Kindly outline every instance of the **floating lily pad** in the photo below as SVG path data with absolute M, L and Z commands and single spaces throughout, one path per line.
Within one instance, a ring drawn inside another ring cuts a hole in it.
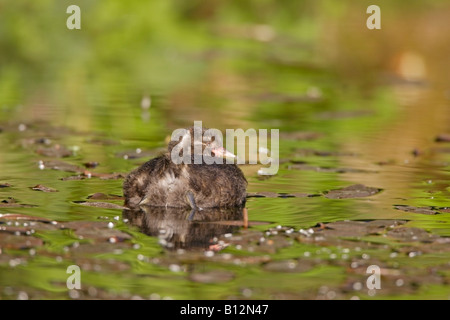
M 47 223 L 53 222 L 50 220 L 45 218 L 34 216 L 27 215 L 21 214 L 0 214 L 0 219 L 11 220 L 16 220 L 33 221 L 37 221 Z
M 126 207 L 111 203 L 101 202 L 96 202 L 78 201 L 73 201 L 74 203 L 86 206 L 101 208 L 106 209 L 112 209 L 125 210 L 129 210 Z
M 357 184 L 341 189 L 339 189 L 333 190 L 325 194 L 325 197 L 331 199 L 340 199 L 355 198 L 366 197 L 374 195 L 382 191 L 382 189 L 370 187 L 365 186 L 361 184 Z
M 376 171 L 372 171 L 360 169 L 350 168 L 338 168 L 326 167 L 314 166 L 306 164 L 293 164 L 288 166 L 289 171 L 293 169 L 297 170 L 312 171 L 330 173 L 376 173 Z
M 113 195 L 109 195 L 102 193 L 95 193 L 87 197 L 88 199 L 101 200 L 123 200 L 124 198 L 123 196 Z
M 58 190 L 44 186 L 44 185 L 39 184 L 33 187 L 31 187 L 32 190 L 46 192 L 58 192 Z
M 63 161 L 56 160 L 52 160 L 50 161 L 43 161 L 44 168 L 48 168 L 50 169 L 68 172 L 71 172 L 80 173 L 84 172 L 84 169 L 80 167 Z
M 212 271 L 200 273 L 196 272 L 189 275 L 189 280 L 194 282 L 205 283 L 220 283 L 227 282 L 233 280 L 235 276 L 233 272 L 224 270 L 212 270 Z
M 92 138 L 85 141 L 88 143 L 105 146 L 118 145 L 119 143 L 118 141 L 110 139 L 104 138 Z
M 407 212 L 422 214 L 429 215 L 434 215 L 439 214 L 439 211 L 434 210 L 432 207 L 418 207 L 403 205 L 395 205 L 394 207 L 395 209 Z
M 111 243 L 122 242 L 131 239 L 130 235 L 119 230 L 113 228 L 112 222 L 96 221 L 73 221 L 71 222 L 65 222 L 60 224 L 60 229 L 70 229 L 74 230 L 76 235 L 86 239 L 92 239 L 100 241 L 108 241 Z
M 39 147 L 35 152 L 39 154 L 48 157 L 58 158 L 69 157 L 73 155 L 73 152 L 65 147 L 60 145 L 53 145 L 55 146 L 47 147 Z
M 4 233 L 0 232 L 0 248 L 11 249 L 27 249 L 43 245 L 43 241 L 39 238 L 32 236 L 17 235 L 13 234 Z
M 314 265 L 311 261 L 305 260 L 282 260 L 280 261 L 271 261 L 264 265 L 264 270 L 272 272 L 293 273 L 298 273 L 305 272 L 311 270 L 314 266 Z
M 128 159 L 149 158 L 157 156 L 159 152 L 151 151 L 142 151 L 139 149 L 135 149 L 137 150 L 132 150 L 120 152 L 116 153 L 116 156 L 120 158 L 127 159 Z
M 0 208 L 8 208 L 23 207 L 28 208 L 32 207 L 36 207 L 36 205 L 25 204 L 17 203 L 17 202 L 14 198 L 10 197 L 6 199 L 1 201 L 0 204 Z
M 392 237 L 398 240 L 408 242 L 413 242 L 417 241 L 424 242 L 431 242 L 438 238 L 439 238 L 439 236 L 431 234 L 422 229 L 418 228 L 410 228 L 402 227 L 400 228 L 396 228 L 392 230 L 387 232 L 387 236 Z
M 62 181 L 81 180 L 89 179 L 94 178 L 98 178 L 101 180 L 111 180 L 124 179 L 126 176 L 126 174 L 120 173 L 96 173 L 85 171 L 84 170 L 83 174 L 80 174 L 72 176 L 61 178 Z

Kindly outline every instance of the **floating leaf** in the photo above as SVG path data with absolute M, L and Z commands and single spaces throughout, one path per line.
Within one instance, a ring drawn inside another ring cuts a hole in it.
M 123 196 L 113 195 L 107 195 L 103 193 L 95 193 L 87 197 L 88 199 L 101 200 L 124 200 L 124 198 Z
M 370 187 L 365 186 L 361 184 L 357 184 L 345 188 L 333 190 L 325 194 L 325 197 L 331 199 L 340 199 L 355 198 L 366 197 L 374 195 L 382 191 L 382 189 Z
M 203 283 L 218 283 L 227 282 L 233 280 L 235 276 L 233 272 L 224 270 L 214 270 L 212 271 L 200 273 L 193 273 L 189 275 L 189 280 L 194 282 Z
M 73 155 L 73 152 L 68 149 L 65 147 L 57 144 L 51 147 L 39 147 L 35 152 L 39 154 L 48 157 L 61 158 L 65 157 L 69 157 Z
M 129 210 L 126 207 L 111 203 L 101 202 L 96 202 L 78 201 L 73 201 L 74 203 L 86 206 L 97 207 L 97 208 L 112 209 L 125 210 Z
M 39 184 L 33 187 L 31 187 L 32 190 L 46 192 L 58 192 L 58 190 L 44 186 L 44 185 Z
M 288 166 L 289 171 L 293 169 L 297 170 L 312 171 L 330 173 L 376 173 L 376 171 L 372 171 L 360 169 L 348 168 L 339 168 L 325 167 L 315 166 L 304 164 L 293 164 Z
M 402 211 L 415 213 L 429 215 L 434 215 L 439 214 L 439 212 L 433 209 L 431 208 L 433 207 L 418 207 L 403 205 L 395 205 L 394 208 Z

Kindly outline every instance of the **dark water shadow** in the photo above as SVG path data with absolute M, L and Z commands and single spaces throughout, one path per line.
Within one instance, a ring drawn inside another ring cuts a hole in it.
M 151 236 L 158 237 L 162 246 L 168 250 L 183 249 L 210 249 L 214 243 L 214 239 L 224 234 L 236 232 L 243 224 L 244 215 L 243 208 L 223 208 L 205 209 L 198 211 L 192 216 L 190 209 L 144 206 L 123 211 L 123 218 L 128 219 L 128 223 L 138 227 L 142 233 Z

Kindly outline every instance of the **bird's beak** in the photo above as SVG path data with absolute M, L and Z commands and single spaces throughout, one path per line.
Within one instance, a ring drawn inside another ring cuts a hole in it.
M 236 155 L 235 155 L 229 151 L 222 147 L 216 147 L 218 148 L 213 148 L 211 151 L 213 152 L 215 156 L 219 157 L 228 158 L 236 158 Z

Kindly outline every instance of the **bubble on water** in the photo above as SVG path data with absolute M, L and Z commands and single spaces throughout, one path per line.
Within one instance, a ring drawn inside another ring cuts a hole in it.
M 138 253 L 137 258 L 139 261 L 143 261 L 144 259 L 144 255 L 140 254 L 139 255 Z
M 366 260 L 370 259 L 370 255 L 368 254 L 362 254 L 362 259 Z
M 372 297 L 376 295 L 376 289 L 372 289 L 368 290 L 368 295 Z
M 251 289 L 247 288 L 246 288 L 242 290 L 242 295 L 247 298 L 251 297 L 253 292 L 252 291 Z
M 117 241 L 118 240 L 114 237 L 111 237 L 107 240 L 111 243 L 116 243 Z
M 150 96 L 146 95 L 144 96 L 143 97 L 141 101 L 141 108 L 144 110 L 148 110 L 151 106 L 152 101 Z
M 18 129 L 21 133 L 22 132 L 26 130 L 27 130 L 27 126 L 25 124 L 21 123 L 20 125 L 19 123 Z
M 138 148 L 136 150 L 137 155 L 138 153 L 139 155 L 142 151 L 142 149 Z
M 404 285 L 404 280 L 402 279 L 398 279 L 395 281 L 395 285 L 398 287 L 400 287 Z
M 17 267 L 15 266 L 20 265 L 21 261 L 20 258 L 15 258 L 17 259 L 13 259 L 9 260 L 9 265 L 12 267 Z
M 90 287 L 89 286 L 88 291 L 89 296 L 93 297 L 97 296 L 98 292 L 96 288 L 94 287 Z
M 221 256 L 226 260 L 228 260 L 232 258 L 232 254 L 229 253 L 225 253 Z
M 362 289 L 363 287 L 362 283 L 360 282 L 355 282 L 353 285 L 353 289 L 356 291 L 358 291 Z
M 115 216 L 113 219 L 117 221 L 121 220 L 120 219 L 120 216 Z
M 355 269 L 356 268 L 359 266 L 358 262 L 352 262 L 351 264 L 351 268 Z
M 398 256 L 398 253 L 397 252 L 394 252 L 390 253 L 389 257 L 392 258 L 394 258 Z
M 133 245 L 133 249 L 140 249 L 141 245 L 140 247 L 140 244 L 136 244 L 138 243 L 134 244 Z
M 109 229 L 114 228 L 114 223 L 110 222 L 109 222 L 107 226 L 109 227 L 107 228 L 111 228 Z
M 69 292 L 68 293 L 70 298 L 72 299 L 76 299 L 80 298 L 80 295 L 78 291 L 76 290 L 69 290 Z
M 204 254 L 206 257 L 213 257 L 214 255 L 214 251 L 208 250 L 209 251 L 205 251 Z
M 306 252 L 305 251 L 303 255 L 306 257 L 310 257 L 311 255 L 311 253 L 307 251 Z
M 17 300 L 28 300 L 29 298 L 27 293 L 23 291 L 21 291 L 18 293 Z
M 152 293 L 149 297 L 150 300 L 159 300 L 161 299 L 160 295 L 156 293 Z
M 175 264 L 171 264 L 170 266 L 169 264 L 169 270 L 173 272 L 179 272 L 181 271 L 181 267 L 179 265 Z

